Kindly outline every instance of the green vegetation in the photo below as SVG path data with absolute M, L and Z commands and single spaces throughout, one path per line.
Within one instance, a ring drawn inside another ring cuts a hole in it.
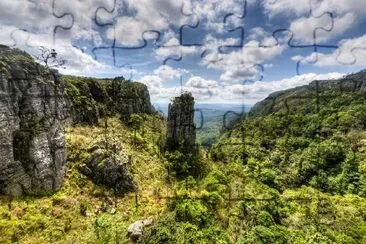
M 15 198 L 0 196 L 0 243 L 10 243 L 14 242 L 27 243 L 116 243 L 116 239 L 121 243 L 128 243 L 126 236 L 128 225 L 137 220 L 151 216 L 157 216 L 163 212 L 167 201 L 159 199 L 159 195 L 165 195 L 166 173 L 163 160 L 160 155 L 160 150 L 157 146 L 160 138 L 164 136 L 165 126 L 161 118 L 154 115 L 140 115 L 144 120 L 141 125 L 141 129 L 136 132 L 137 142 L 133 147 L 134 130 L 123 125 L 118 118 L 107 119 L 108 128 L 105 132 L 104 121 L 100 121 L 97 126 L 71 126 L 67 128 L 66 134 L 68 154 L 68 159 L 65 182 L 60 191 L 52 196 L 48 197 L 21 197 Z M 78 167 L 89 154 L 89 149 L 96 142 L 105 140 L 112 141 L 119 144 L 131 157 L 132 163 L 132 172 L 140 190 L 135 193 L 126 194 L 123 198 L 115 196 L 112 190 L 95 185 L 78 171 Z M 144 131 L 144 136 L 140 135 L 141 131 Z
M 197 132 L 197 142 L 202 146 L 206 148 L 210 148 L 214 144 L 218 142 L 222 133 L 226 128 L 226 127 L 230 127 L 231 123 L 236 119 L 240 118 L 239 114 L 240 114 L 241 110 L 237 104 L 234 108 L 237 114 L 231 113 L 227 113 L 228 110 L 233 110 L 233 108 L 229 106 L 225 106 L 224 108 L 213 108 L 213 106 L 210 106 L 207 108 L 204 106 L 196 111 L 195 116 L 195 123 L 198 128 L 196 132 Z M 202 111 L 202 117 L 200 116 Z
M 315 98 L 293 100 L 285 104 L 285 99 L 299 95 L 293 90 L 279 98 L 272 112 L 253 114 L 226 133 L 210 150 L 200 147 L 194 157 L 178 151 L 163 154 L 166 129 L 165 121 L 159 116 L 133 113 L 126 122 L 117 116 L 100 119 L 96 125 L 71 125 L 66 130 L 68 159 L 65 183 L 59 192 L 47 198 L 23 197 L 18 198 L 0 197 L 0 243 L 128 243 L 126 236 L 128 226 L 137 220 L 153 217 L 154 223 L 143 232 L 142 243 L 353 243 L 366 243 L 366 92 L 339 92 L 332 90 L 324 92 L 320 101 Z M 138 192 L 116 197 L 111 190 L 95 185 L 77 170 L 79 166 L 89 155 L 89 150 L 96 141 L 107 140 L 118 144 L 132 158 L 132 174 L 139 187 Z M 80 93 L 73 104 L 89 104 Z M 68 93 L 80 91 L 81 84 L 76 91 L 69 84 Z M 91 105 L 98 106 L 91 101 Z

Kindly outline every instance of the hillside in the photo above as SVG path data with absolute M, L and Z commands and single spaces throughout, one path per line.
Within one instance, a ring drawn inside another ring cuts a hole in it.
M 315 81 L 308 85 L 272 94 L 254 106 L 243 121 L 236 121 L 209 150 L 202 148 L 195 140 L 198 128 L 194 126 L 194 99 L 189 92 L 172 99 L 167 118 L 162 117 L 151 105 L 149 93 L 145 85 L 118 77 L 114 79 L 98 79 L 85 77 L 65 76 L 35 63 L 30 56 L 18 50 L 0 47 L 1 94 L 0 107 L 4 117 L 0 137 L 3 143 L 11 149 L 1 149 L 0 198 L 0 243 L 246 243 L 366 243 L 366 107 L 365 70 L 336 81 Z M 127 235 L 131 229 L 137 234 L 136 240 Z M 209 122 L 218 123 L 213 115 Z M 53 185 L 49 177 L 57 179 Z

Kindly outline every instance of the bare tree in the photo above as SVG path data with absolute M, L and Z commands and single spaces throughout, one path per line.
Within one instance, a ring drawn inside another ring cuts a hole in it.
M 40 49 L 40 55 L 36 57 L 37 61 L 43 64 L 48 67 L 52 68 L 59 67 L 63 67 L 66 62 L 66 60 L 60 59 L 56 56 L 58 56 L 58 54 L 55 49 L 52 49 L 42 46 L 38 49 Z

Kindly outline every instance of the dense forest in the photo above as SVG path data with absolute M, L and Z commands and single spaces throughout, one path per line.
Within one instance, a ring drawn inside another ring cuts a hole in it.
M 41 196 L 32 194 L 0 197 L 0 243 L 127 243 L 132 242 L 149 243 L 366 243 L 366 91 L 364 81 L 366 72 L 362 71 L 335 81 L 315 81 L 308 85 L 272 94 L 254 106 L 250 112 L 231 122 L 229 127 L 220 129 L 221 136 L 211 148 L 195 142 L 195 128 L 192 127 L 194 98 L 187 92 L 172 100 L 170 114 L 167 119 L 153 109 L 146 87 L 142 84 L 125 80 L 122 76 L 115 79 L 98 79 L 69 76 L 64 77 L 66 95 L 70 101 L 66 107 L 71 111 L 71 121 L 66 121 L 65 134 L 65 145 L 67 152 L 64 182 L 58 191 Z M 33 124 L 25 123 L 22 128 L 33 128 L 21 134 L 30 141 L 38 135 L 45 122 L 32 117 Z M 151 220 L 137 239 L 133 240 L 126 236 L 135 220 Z M 10 71 L 15 58 L 2 60 L 1 69 Z M 30 60 L 22 58 L 21 64 L 28 69 L 33 65 Z M 177 125 L 174 121 L 183 119 L 188 125 Z M 16 83 L 9 74 L 7 81 Z M 41 75 L 49 77 L 48 69 Z M 42 87 L 47 83 L 41 82 Z

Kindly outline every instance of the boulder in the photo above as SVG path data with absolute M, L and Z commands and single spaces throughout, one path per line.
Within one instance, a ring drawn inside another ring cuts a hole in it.
M 144 229 L 148 226 L 152 225 L 153 221 L 152 217 L 144 220 L 139 220 L 135 222 L 128 227 L 128 230 L 127 237 L 130 238 L 131 242 L 136 243 L 138 242 L 143 234 Z
M 128 192 L 133 192 L 137 190 L 137 185 L 132 176 L 130 172 L 129 166 L 131 162 L 130 158 L 118 145 L 107 142 L 100 142 L 91 147 L 89 151 L 90 155 L 79 168 L 80 172 L 92 180 L 96 184 L 105 186 L 113 189 L 117 195 L 122 195 Z

